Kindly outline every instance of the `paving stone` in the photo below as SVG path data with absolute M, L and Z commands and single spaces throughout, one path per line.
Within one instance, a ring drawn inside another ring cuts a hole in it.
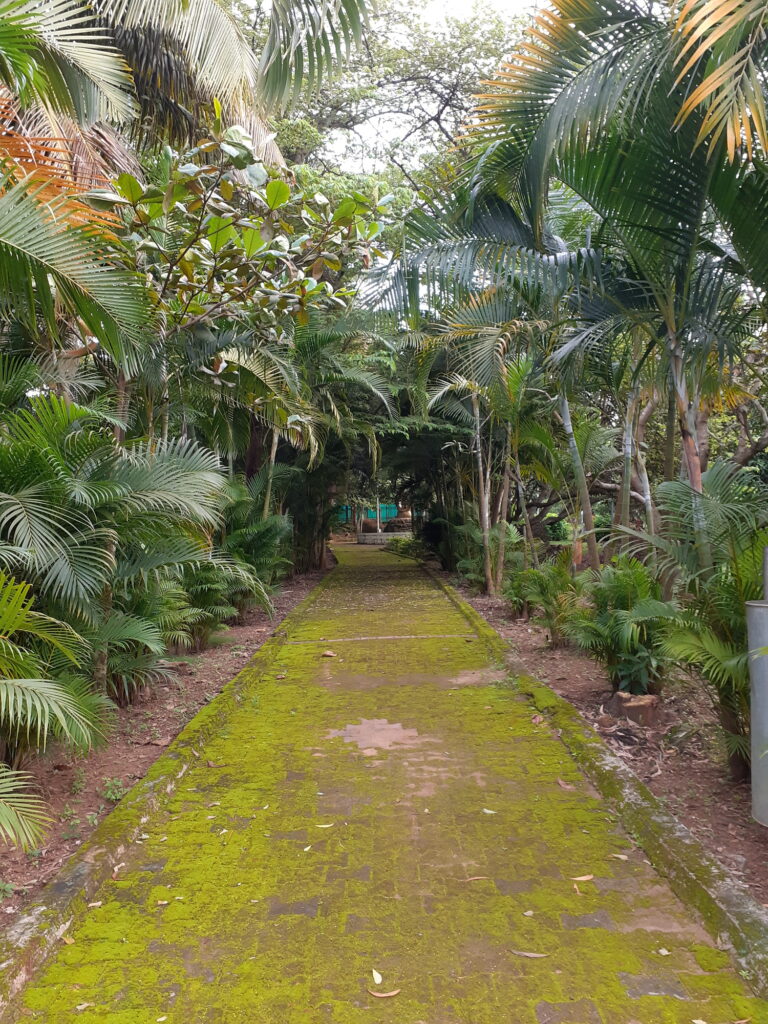
M 338 547 L 339 565 L 282 626 L 286 638 L 266 644 L 236 682 L 241 699 L 228 719 L 194 747 L 199 756 L 180 779 L 173 746 L 151 771 L 154 780 L 176 779 L 177 789 L 140 829 L 149 838 L 124 847 L 121 870 L 90 898 L 101 905 L 77 909 L 67 933 L 73 943 L 60 945 L 5 1019 L 10 1024 L 151 1024 L 161 1018 L 169 1024 L 690 1024 L 690 1020 L 768 1024 L 768 1004 L 756 999 L 666 885 L 641 859 L 617 860 L 631 846 L 554 735 L 531 722 L 531 709 L 500 681 L 499 641 L 413 563 L 369 547 Z M 130 835 L 138 823 L 127 800 L 96 830 L 95 844 Z M 191 728 L 214 722 L 220 700 L 206 707 Z M 370 991 L 400 992 L 383 1000 Z M 658 948 L 671 953 L 660 968 Z

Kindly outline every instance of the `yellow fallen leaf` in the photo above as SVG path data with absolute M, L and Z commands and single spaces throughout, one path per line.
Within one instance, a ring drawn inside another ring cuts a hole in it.
M 550 955 L 541 953 L 515 950 L 510 950 L 511 954 L 518 956 L 532 959 L 545 958 Z
M 102 901 L 96 901 L 94 902 L 88 903 L 88 908 L 97 908 L 101 906 L 102 906 Z
M 610 856 L 621 861 L 628 861 L 629 859 L 627 855 L 621 854 L 611 854 Z
M 372 968 L 372 976 L 375 984 L 379 985 L 382 983 L 383 979 L 382 975 L 376 970 Z
M 399 989 L 384 993 L 378 992 L 368 989 L 369 994 L 375 997 L 380 998 L 387 998 L 392 997 L 397 995 L 402 991 Z
M 332 826 L 336 823 L 331 823 L 327 824 L 316 824 L 316 827 L 325 829 L 326 828 L 334 827 Z
M 571 876 L 571 880 L 577 882 L 583 882 L 590 881 L 594 879 L 594 875 L 588 874 L 589 875 L 575 876 Z
M 495 815 L 497 812 L 493 810 L 487 808 L 483 808 L 483 813 L 490 815 Z
M 63 935 L 62 940 L 65 944 L 69 945 L 74 944 L 75 940 L 71 936 Z

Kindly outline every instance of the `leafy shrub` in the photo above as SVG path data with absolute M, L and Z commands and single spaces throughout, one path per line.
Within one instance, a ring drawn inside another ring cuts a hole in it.
M 409 557 L 418 560 L 423 560 L 434 556 L 434 552 L 428 547 L 418 538 L 409 538 L 395 537 L 386 544 L 385 549 L 390 552 L 405 557 Z
M 561 621 L 562 634 L 571 642 L 587 651 L 606 668 L 614 688 L 635 693 L 646 693 L 658 687 L 664 669 L 663 642 L 666 625 L 677 612 L 675 604 L 661 600 L 661 589 L 651 572 L 637 559 L 620 555 L 598 571 L 590 571 L 580 574 L 578 590 L 568 595 L 564 603 Z
M 564 550 L 553 560 L 536 569 L 527 569 L 519 573 L 507 586 L 504 594 L 510 594 L 513 600 L 527 603 L 531 610 L 538 611 L 550 636 L 550 641 L 553 646 L 559 646 L 564 642 L 563 629 L 564 617 L 569 601 L 578 591 L 579 579 L 572 575 L 570 569 L 570 553 Z

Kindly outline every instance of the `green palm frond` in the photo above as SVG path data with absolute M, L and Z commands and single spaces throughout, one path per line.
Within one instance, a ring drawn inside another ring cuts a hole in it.
M 67 200 L 42 202 L 33 184 L 25 180 L 13 185 L 7 172 L 0 179 L 0 318 L 21 320 L 33 330 L 37 330 L 37 317 L 42 315 L 53 335 L 57 333 L 56 314 L 57 303 L 81 319 L 90 334 L 98 338 L 107 350 L 119 354 L 125 350 L 125 335 L 134 336 L 148 320 L 143 288 L 135 276 L 110 265 L 105 242 L 93 229 L 73 225 L 67 217 Z
M 20 846 L 24 850 L 32 849 L 37 846 L 46 825 L 51 821 L 46 811 L 44 802 L 29 789 L 34 780 L 28 773 L 11 770 L 0 764 L 0 837 L 7 843 Z
M 260 78 L 261 95 L 269 106 L 284 107 L 294 101 L 304 87 L 310 90 L 316 90 L 336 62 L 341 62 L 354 45 L 360 44 L 367 23 L 369 4 L 366 0 L 273 0 L 270 8 L 268 37 L 261 55 Z
M 19 737 L 38 746 L 43 746 L 49 733 L 54 729 L 67 739 L 73 741 L 78 737 L 88 733 L 88 723 L 77 701 L 64 685 L 54 680 L 38 679 L 9 679 L 0 677 L 0 728 L 6 734 Z

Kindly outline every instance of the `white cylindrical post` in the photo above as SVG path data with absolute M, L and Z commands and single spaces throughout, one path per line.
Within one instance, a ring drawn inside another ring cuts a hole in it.
M 768 648 L 768 601 L 751 601 L 746 603 L 751 697 L 750 724 L 751 734 L 751 780 L 752 814 L 757 823 L 768 826 L 768 655 L 764 653 L 754 653 Z

